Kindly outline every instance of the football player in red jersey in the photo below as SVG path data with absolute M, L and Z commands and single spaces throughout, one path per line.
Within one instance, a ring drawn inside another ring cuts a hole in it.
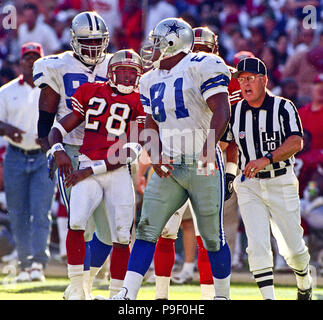
M 175 251 L 174 244 L 177 237 L 177 232 L 180 223 L 182 227 L 184 235 L 184 250 L 186 259 L 182 271 L 176 276 L 172 277 L 173 283 L 183 283 L 192 281 L 195 256 L 195 245 L 191 243 L 195 234 L 191 235 L 194 229 L 198 248 L 198 268 L 200 276 L 201 294 L 203 300 L 209 299 L 213 299 L 215 295 L 213 281 L 213 277 L 207 251 L 204 246 L 196 224 L 193 225 L 194 217 L 190 214 L 185 213 L 189 211 L 192 213 L 191 205 L 183 206 L 177 213 L 171 217 L 158 240 L 155 251 L 154 259 L 156 282 L 156 299 L 168 299 L 168 290 L 171 273 L 175 260 Z M 208 27 L 199 27 L 193 29 L 194 33 L 194 44 L 193 51 L 196 52 L 202 51 L 219 55 L 217 36 Z M 225 202 L 224 216 L 225 222 L 224 224 L 228 238 L 228 241 L 231 251 L 235 240 L 235 235 L 239 225 L 239 220 L 236 196 Z M 226 150 L 226 191 L 225 200 L 229 199 L 233 193 L 232 182 L 235 177 L 237 169 L 236 163 L 237 157 L 237 151 L 235 143 L 231 143 Z M 232 78 L 228 86 L 229 98 L 231 104 L 237 103 L 242 99 L 240 85 L 236 79 Z M 228 66 L 232 75 L 235 71 L 235 68 Z M 252 52 L 248 52 L 248 55 L 253 56 Z
M 82 283 L 82 276 L 79 271 L 83 269 L 83 262 L 85 254 L 84 231 L 88 219 L 103 198 L 105 202 L 110 226 L 113 244 L 127 249 L 130 241 L 130 233 L 134 218 L 134 210 L 135 204 L 132 180 L 126 165 L 137 158 L 140 154 L 142 146 L 138 143 L 139 129 L 143 127 L 145 115 L 137 89 L 143 70 L 140 56 L 132 50 L 120 50 L 114 54 L 109 63 L 108 70 L 109 82 L 102 82 L 86 83 L 80 86 L 72 97 L 73 112 L 66 116 L 54 125 L 49 135 L 51 149 L 61 173 L 66 177 L 65 182 L 67 186 L 72 185 L 69 222 L 69 227 L 66 244 L 68 268 L 68 273 L 71 283 L 69 299 L 85 299 Z M 62 143 L 62 137 L 84 121 L 85 125 L 83 143 L 80 149 L 79 170 L 73 170 L 71 160 L 65 152 Z M 123 276 L 125 275 L 129 255 L 126 255 L 126 261 L 120 261 L 119 269 L 124 269 Z

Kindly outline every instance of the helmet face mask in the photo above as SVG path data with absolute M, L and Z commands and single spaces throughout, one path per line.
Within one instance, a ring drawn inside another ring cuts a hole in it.
M 139 85 L 139 81 L 141 76 L 143 72 L 142 62 L 140 57 L 137 53 L 132 50 L 120 50 L 114 54 L 109 63 L 108 70 L 109 82 L 111 86 L 116 88 L 120 92 L 125 94 L 129 94 L 133 92 Z
M 194 35 L 193 31 L 190 25 L 182 19 L 176 18 L 167 18 L 158 23 L 148 36 L 148 44 L 141 49 L 141 56 L 145 67 L 151 67 L 152 65 L 156 68 L 159 68 L 160 61 L 176 55 L 181 52 L 188 53 L 191 51 L 193 45 Z
M 88 65 L 95 65 L 102 62 L 104 59 L 104 54 L 109 42 L 109 34 L 106 26 L 104 21 L 97 13 L 93 12 L 83 12 L 74 17 L 70 28 L 71 40 L 71 46 L 74 52 L 79 58 L 82 62 Z
M 145 67 L 149 68 L 154 65 L 154 62 L 158 61 L 160 57 L 164 54 L 168 47 L 168 43 L 165 37 L 159 36 L 161 37 L 154 36 L 151 30 L 149 37 L 148 36 L 148 41 L 144 47 L 142 48 L 140 53 Z

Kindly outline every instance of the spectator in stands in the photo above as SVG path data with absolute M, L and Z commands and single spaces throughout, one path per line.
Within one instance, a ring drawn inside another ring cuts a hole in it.
M 286 33 L 281 33 L 277 38 L 275 44 L 275 46 L 277 51 L 278 61 L 279 65 L 280 65 L 284 66 L 288 58 L 288 38 Z
M 122 9 L 122 20 L 120 28 L 115 28 L 114 41 L 114 45 L 119 49 L 127 48 L 131 48 L 139 54 L 142 43 L 143 35 L 143 13 L 140 0 L 125 0 Z
M 19 26 L 18 31 L 18 42 L 20 46 L 25 43 L 35 41 L 39 43 L 43 46 L 44 55 L 53 54 L 57 52 L 60 48 L 60 43 L 57 37 L 55 32 L 52 27 L 42 21 L 39 15 L 38 9 L 37 5 L 26 3 L 23 8 L 23 18 L 25 22 Z
M 301 106 L 300 102 L 298 98 L 298 85 L 294 78 L 287 78 L 282 80 L 281 79 L 280 86 L 281 90 L 279 94 L 279 95 L 292 101 L 295 105 L 298 110 Z
M 300 28 L 299 26 L 298 36 L 296 39 L 295 47 L 294 50 L 294 54 L 296 54 L 298 52 L 305 51 L 311 47 L 313 45 L 314 41 L 314 30 L 312 29 L 306 29 L 301 26 Z
M 323 72 L 323 31 L 321 31 L 319 38 L 319 42 L 317 46 L 297 53 L 289 57 L 285 66 L 282 72 L 282 78 L 293 77 L 297 82 L 299 87 L 298 94 L 299 98 L 303 104 L 308 103 L 311 99 L 313 81 L 318 74 Z
M 251 36 L 250 37 L 250 49 L 256 57 L 261 57 L 261 54 L 266 44 L 266 34 L 263 25 L 256 25 L 258 26 L 254 26 L 250 27 Z
M 246 0 L 245 3 L 246 8 L 247 12 L 250 16 L 251 17 L 255 17 L 260 16 L 265 12 L 267 8 L 266 3 L 265 1 L 250 0 Z
M 260 57 L 265 63 L 267 67 L 268 78 L 268 82 L 267 86 L 269 90 L 273 90 L 274 88 L 278 87 L 281 79 L 281 72 L 279 66 L 277 50 L 272 46 L 268 45 L 268 46 L 264 47 Z
M 146 15 L 146 22 L 145 27 L 144 38 L 145 40 L 148 36 L 149 32 L 154 28 L 157 23 L 166 18 L 173 17 L 178 17 L 178 13 L 176 7 L 167 0 L 151 0 Z
M 88 0 L 88 1 L 90 5 L 90 9 L 96 11 L 104 20 L 105 21 L 109 31 L 111 37 L 113 37 L 115 29 L 120 27 L 122 23 L 122 13 L 123 15 L 125 8 L 123 7 L 128 6 L 130 5 L 124 4 L 122 8 L 122 5 L 120 4 L 128 1 L 112 0 Z M 138 1 L 134 0 L 133 2 L 137 2 Z M 126 48 L 130 48 L 127 45 Z

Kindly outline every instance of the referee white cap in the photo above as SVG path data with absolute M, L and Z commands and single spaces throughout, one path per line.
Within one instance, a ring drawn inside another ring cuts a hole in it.
M 241 73 L 244 72 L 248 72 L 252 73 L 259 74 L 267 75 L 267 69 L 264 63 L 264 62 L 257 58 L 253 57 L 249 57 L 244 59 L 243 59 L 238 63 L 236 67 L 237 71 L 233 74 L 233 78 L 238 78 Z

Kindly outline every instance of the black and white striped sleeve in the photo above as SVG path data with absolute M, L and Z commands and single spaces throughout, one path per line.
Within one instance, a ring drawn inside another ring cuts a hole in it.
M 282 126 L 282 129 L 286 140 L 289 136 L 295 135 L 301 136 L 303 136 L 303 130 L 300 118 L 297 109 L 293 103 L 289 100 L 285 99 L 281 99 L 279 110 L 280 121 Z

